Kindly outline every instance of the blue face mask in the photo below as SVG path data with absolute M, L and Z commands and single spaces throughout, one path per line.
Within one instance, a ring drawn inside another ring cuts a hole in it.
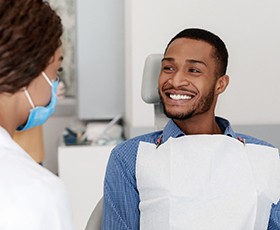
M 22 131 L 41 125 L 46 122 L 46 121 L 53 113 L 55 109 L 57 100 L 57 96 L 56 96 L 58 84 L 58 79 L 55 81 L 51 82 L 48 77 L 43 71 L 42 74 L 43 76 L 50 85 L 51 86 L 52 94 L 50 102 L 46 107 L 41 106 L 35 107 L 33 102 L 26 88 L 24 91 L 32 107 L 27 122 L 23 125 L 19 126 L 17 129 L 18 131 Z

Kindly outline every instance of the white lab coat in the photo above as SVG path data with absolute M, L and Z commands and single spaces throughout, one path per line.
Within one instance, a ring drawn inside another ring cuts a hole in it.
M 0 126 L 0 230 L 72 230 L 72 221 L 70 207 L 68 200 L 68 196 L 65 190 L 64 186 L 59 178 L 35 162 L 21 147 L 15 143 L 5 129 Z

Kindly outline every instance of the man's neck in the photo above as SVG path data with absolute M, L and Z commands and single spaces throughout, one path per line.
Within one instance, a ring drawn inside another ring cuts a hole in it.
M 202 134 L 222 134 L 222 131 L 217 123 L 215 119 L 215 116 L 196 115 L 196 116 L 190 118 L 186 120 L 174 120 L 174 121 L 177 125 L 184 133 L 189 135 Z

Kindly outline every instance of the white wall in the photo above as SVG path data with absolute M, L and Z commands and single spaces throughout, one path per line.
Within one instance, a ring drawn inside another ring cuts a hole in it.
M 125 4 L 126 36 L 125 40 L 126 56 L 126 121 L 131 133 L 153 125 L 153 107 L 144 103 L 141 98 L 141 81 L 143 66 L 146 56 L 152 53 L 162 53 L 169 40 L 177 33 L 186 27 L 198 27 L 207 29 L 219 35 L 227 45 L 230 54 L 228 73 L 231 78 L 230 86 L 221 98 L 217 110 L 217 114 L 229 118 L 233 124 L 280 124 L 280 102 L 278 98 L 280 90 L 280 72 L 278 67 L 280 63 L 280 35 L 279 26 L 280 16 L 279 12 L 280 6 L 280 0 L 265 1 L 261 0 L 238 0 L 234 1 L 216 0 L 209 1 L 195 0 L 175 0 L 171 1 L 165 0 L 126 0 Z

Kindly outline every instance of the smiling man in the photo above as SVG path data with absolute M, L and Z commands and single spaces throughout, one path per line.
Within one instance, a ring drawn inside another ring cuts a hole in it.
M 228 53 L 224 42 L 216 35 L 208 31 L 194 28 L 181 31 L 169 43 L 165 51 L 158 83 L 159 94 L 166 114 L 170 120 L 163 130 L 140 136 L 126 141 L 118 145 L 112 152 L 108 164 L 104 184 L 104 204 L 102 228 L 106 230 L 113 229 L 157 229 L 220 230 L 280 229 L 280 182 L 276 175 L 280 175 L 278 150 L 266 142 L 247 135 L 235 133 L 226 119 L 215 116 L 215 108 L 219 95 L 224 92 L 229 82 L 229 78 L 226 74 L 228 59 Z

